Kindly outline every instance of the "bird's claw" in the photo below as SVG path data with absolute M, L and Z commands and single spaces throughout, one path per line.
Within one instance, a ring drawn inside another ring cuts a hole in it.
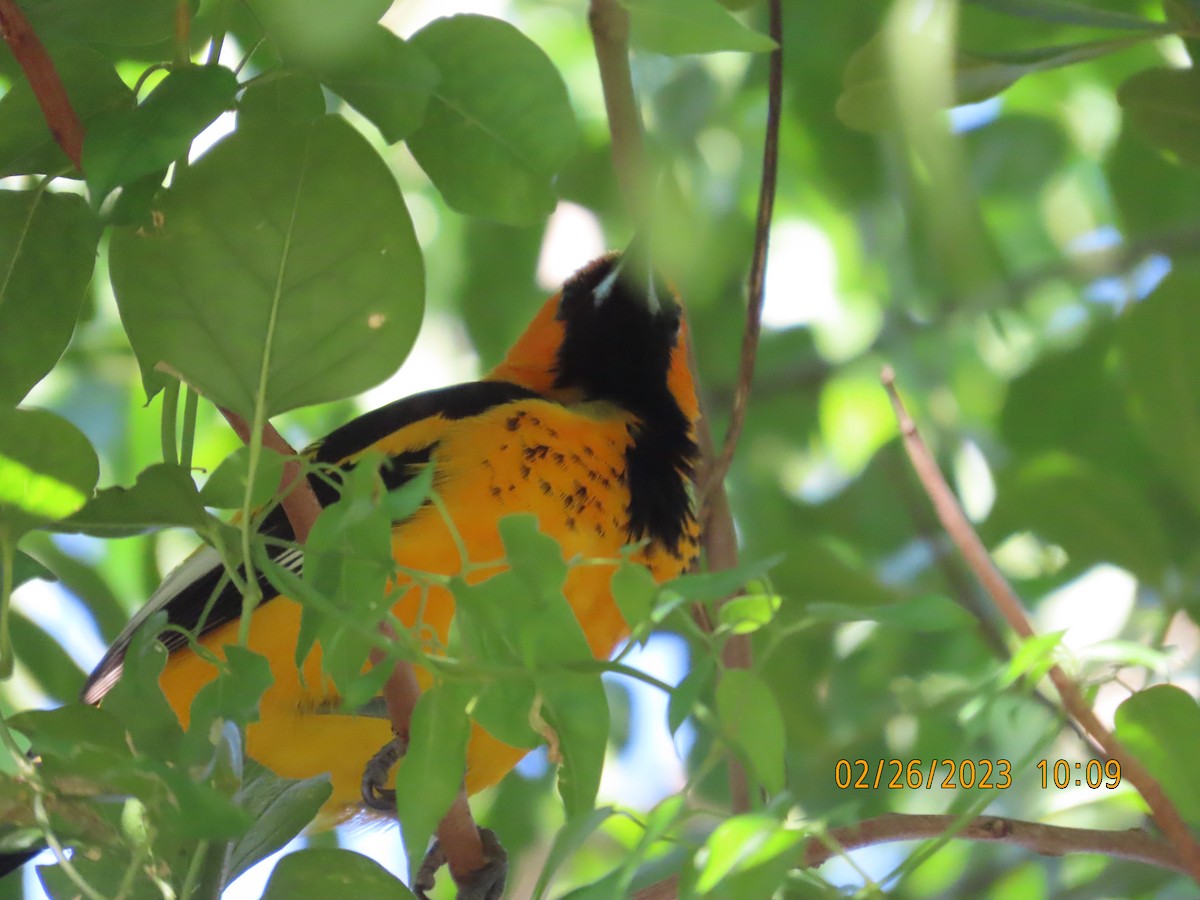
M 365 766 L 361 783 L 361 794 L 363 802 L 372 809 L 394 813 L 396 808 L 396 796 L 395 791 L 386 787 L 392 768 L 405 755 L 408 741 L 396 735 L 376 752 Z
M 486 859 L 485 865 L 461 879 L 456 878 L 457 900 L 502 900 L 507 874 L 507 854 L 492 829 L 478 828 Z M 428 851 L 413 883 L 418 900 L 428 900 L 427 892 L 433 889 L 437 872 L 447 861 L 439 841 L 435 841 Z

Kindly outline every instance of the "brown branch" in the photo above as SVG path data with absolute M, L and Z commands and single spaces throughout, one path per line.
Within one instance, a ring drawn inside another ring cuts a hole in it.
M 963 822 L 954 814 L 912 814 L 888 813 L 854 824 L 834 829 L 806 841 L 797 866 L 805 868 L 816 867 L 849 851 L 892 842 L 936 839 L 951 831 L 953 839 L 1015 846 L 1043 856 L 1061 856 L 1073 853 L 1091 853 L 1148 864 L 1190 875 L 1189 867 L 1170 844 L 1154 838 L 1141 829 L 1099 830 L 1058 826 L 994 816 L 983 816 Z M 634 895 L 634 900 L 671 900 L 678 896 L 677 878 L 673 877 L 642 889 Z
M 48 127 L 54 139 L 77 169 L 82 172 L 81 160 L 84 131 L 49 54 L 14 0 L 0 0 L 0 33 L 22 69 L 41 108 Z
M 889 813 L 852 825 L 830 830 L 823 842 L 808 840 L 803 853 L 803 866 L 815 867 L 847 851 L 895 841 L 937 838 L 951 830 L 954 839 L 1013 845 L 1046 856 L 1060 856 L 1070 853 L 1096 853 L 1115 858 L 1137 861 L 1188 874 L 1189 868 L 1171 845 L 1152 837 L 1141 829 L 1113 830 L 1095 830 L 1050 825 L 994 816 L 983 816 L 970 820 L 959 830 L 954 830 L 961 817 L 951 814 L 930 814 L 926 815 Z
M 264 428 L 262 439 L 263 446 L 281 454 L 285 459 L 277 494 L 293 531 L 297 543 L 302 544 L 306 542 L 311 528 L 322 508 L 307 480 L 299 455 L 271 424 L 267 423 Z M 250 427 L 243 417 L 229 409 L 218 407 L 221 413 L 241 440 L 247 445 L 250 441 Z
M 760 334 L 765 290 L 765 277 L 771 224 L 777 185 L 779 131 L 780 127 L 783 83 L 783 50 L 781 0 L 771 0 L 769 7 L 769 33 L 778 46 L 770 53 L 768 83 L 768 107 L 755 230 L 755 240 L 747 288 L 747 309 L 740 356 L 739 370 L 730 413 L 730 421 L 722 451 L 709 470 L 700 491 L 701 505 L 706 504 L 715 486 L 723 482 L 732 461 L 743 426 L 755 365 Z
M 615 0 L 590 0 L 588 15 L 609 126 L 614 173 L 626 208 L 638 229 L 645 221 L 645 204 L 649 194 L 650 178 L 645 152 L 641 119 L 634 92 L 629 61 L 629 12 Z
M 909 458 L 944 528 L 1011 627 L 1025 640 L 1036 634 L 1019 599 L 992 561 L 985 547 L 963 512 L 931 454 L 921 438 L 898 393 L 893 369 L 889 366 L 882 371 L 882 380 L 892 402 Z M 1156 780 L 1135 757 L 1126 750 L 1100 721 L 1085 700 L 1079 687 L 1057 664 L 1048 673 L 1066 710 L 1097 742 L 1108 756 L 1120 762 L 1123 774 L 1136 788 L 1149 807 L 1156 822 L 1175 849 L 1190 875 L 1200 885 L 1200 848 L 1192 838 L 1187 826 Z

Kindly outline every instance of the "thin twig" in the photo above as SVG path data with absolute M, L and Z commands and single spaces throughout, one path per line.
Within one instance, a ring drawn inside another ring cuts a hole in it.
M 949 814 L 913 814 L 887 813 L 858 823 L 829 830 L 821 839 L 814 837 L 806 842 L 797 865 L 804 868 L 814 868 L 849 851 L 892 842 L 935 839 L 953 830 L 953 839 L 1015 846 L 1043 856 L 1061 856 L 1073 853 L 1089 853 L 1138 862 L 1186 874 L 1191 871 L 1172 846 L 1136 828 L 1124 830 L 1098 830 L 1058 826 L 994 816 L 982 816 L 962 823 L 960 816 Z M 644 888 L 633 895 L 635 900 L 674 900 L 678 895 L 677 878 L 672 877 Z
M 976 620 L 981 634 L 997 659 L 1006 662 L 1012 657 L 1003 632 L 975 591 L 975 587 L 963 566 L 961 558 L 954 556 L 939 546 L 937 523 L 912 483 L 908 472 L 901 469 L 902 463 L 899 456 L 889 451 L 885 454 L 884 462 L 919 535 L 930 547 L 930 551 L 953 599 Z M 1073 719 L 1065 718 L 1066 724 L 1096 757 L 1104 757 L 1104 751 Z M 1031 698 L 1055 718 L 1062 718 L 1062 709 L 1049 697 L 1031 686 Z
M 730 466 L 743 427 L 754 371 L 760 334 L 765 291 L 765 276 L 772 218 L 777 185 L 778 151 L 783 85 L 783 52 L 781 0 L 772 0 L 769 4 L 769 33 L 778 46 L 770 53 L 768 81 L 768 106 L 752 260 L 748 278 L 746 319 L 741 347 L 739 371 L 730 412 L 730 420 L 721 454 L 707 471 L 699 493 L 703 507 L 717 485 L 722 484 Z
M 0 33 L 23 70 L 42 111 L 51 134 L 78 171 L 82 172 L 81 158 L 84 132 L 52 60 L 31 25 L 13 0 L 0 0 Z
M 943 526 L 1010 626 L 1025 640 L 1036 634 L 1019 599 L 992 561 L 985 547 L 963 512 L 932 455 L 922 440 L 897 391 L 894 372 L 890 366 L 884 369 L 881 377 L 893 405 L 909 458 Z M 1166 796 L 1161 787 L 1136 757 L 1129 753 L 1103 725 L 1085 700 L 1079 687 L 1057 664 L 1048 673 L 1066 710 L 1097 742 L 1108 756 L 1120 762 L 1123 776 L 1133 784 L 1149 807 L 1157 824 L 1174 847 L 1190 875 L 1200 885 L 1200 850 L 1176 808 Z

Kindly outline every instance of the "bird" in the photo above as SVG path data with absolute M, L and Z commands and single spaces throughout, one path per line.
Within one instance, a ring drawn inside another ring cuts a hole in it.
M 499 364 L 481 379 L 405 397 L 353 419 L 303 451 L 309 462 L 343 471 L 370 450 L 383 453 L 382 480 L 391 490 L 432 468 L 433 486 L 474 564 L 503 557 L 498 521 L 511 513 L 532 513 L 542 531 L 557 538 L 565 558 L 617 559 L 627 545 L 638 545 L 631 558 L 661 583 L 689 570 L 699 558 L 699 528 L 693 507 L 699 409 L 688 358 L 687 330 L 678 296 L 632 249 L 600 257 L 571 276 L 542 306 Z M 363 811 L 363 772 L 372 751 L 393 737 L 388 719 L 339 709 L 331 683 L 321 676 L 319 645 L 299 668 L 294 660 L 302 607 L 259 576 L 263 599 L 250 613 L 248 648 L 268 658 L 274 680 L 260 702 L 259 719 L 246 727 L 246 754 L 281 776 L 301 779 L 328 772 L 333 790 L 324 810 L 326 817 L 342 821 Z M 196 652 L 186 633 L 218 657 L 237 640 L 244 597 L 225 577 L 216 552 L 204 549 L 172 571 L 91 673 L 82 692 L 83 701 L 99 704 L 120 675 L 133 634 L 156 613 L 165 613 L 168 627 L 158 637 L 170 653 L 159 683 L 184 728 L 197 691 L 217 676 L 216 666 Z M 614 566 L 573 566 L 563 590 L 596 659 L 607 659 L 629 631 L 609 588 Z M 440 510 L 428 503 L 392 527 L 392 548 L 397 567 L 454 576 L 464 567 L 458 545 Z M 408 629 L 421 622 L 444 647 L 454 613 L 454 596 L 443 586 L 422 591 L 398 573 L 393 613 Z M 526 755 L 475 725 L 468 743 L 465 788 L 469 795 L 495 784 Z M 303 563 L 284 512 L 277 506 L 259 527 L 274 540 L 276 562 L 299 571 Z M 308 480 L 323 507 L 338 499 L 337 484 L 311 474 Z M 429 675 L 418 668 L 418 680 L 428 685 Z

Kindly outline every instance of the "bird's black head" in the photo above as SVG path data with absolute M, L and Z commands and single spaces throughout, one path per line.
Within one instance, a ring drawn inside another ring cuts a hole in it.
M 669 381 L 674 359 L 681 350 L 681 309 L 671 290 L 628 253 L 605 256 L 573 276 L 562 288 L 556 316 L 565 329 L 555 364 L 555 389 L 579 391 L 583 399 L 611 401 L 640 414 L 671 398 Z

